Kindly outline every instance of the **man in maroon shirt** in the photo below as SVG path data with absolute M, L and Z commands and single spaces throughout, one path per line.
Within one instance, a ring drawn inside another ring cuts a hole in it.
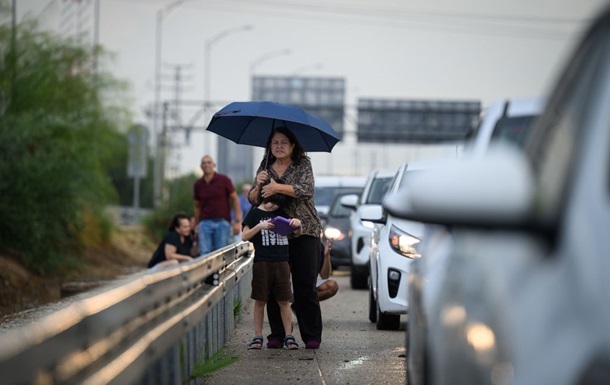
M 200 255 L 206 254 L 230 244 L 230 236 L 238 233 L 241 227 L 242 217 L 239 199 L 231 180 L 226 176 L 215 172 L 215 164 L 211 156 L 207 155 L 201 159 L 201 168 L 204 175 L 194 183 L 194 211 L 195 221 L 198 225 L 198 242 Z M 236 214 L 231 231 L 231 206 Z

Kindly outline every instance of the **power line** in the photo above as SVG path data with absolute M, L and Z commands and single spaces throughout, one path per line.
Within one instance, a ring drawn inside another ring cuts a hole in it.
M 466 14 L 453 14 L 454 18 L 449 20 L 441 18 L 442 12 L 436 13 L 437 18 L 426 14 L 404 13 L 394 11 L 383 13 L 377 13 L 370 9 L 356 9 L 344 8 L 329 10 L 322 7 L 311 7 L 307 5 L 293 5 L 283 3 L 265 8 L 269 2 L 262 1 L 244 2 L 240 0 L 228 0 L 220 4 L 192 4 L 193 9 L 208 9 L 212 8 L 216 11 L 224 11 L 251 15 L 256 14 L 261 16 L 299 19 L 303 20 L 326 21 L 334 23 L 364 24 L 376 26 L 402 28 L 414 30 L 428 30 L 436 32 L 454 32 L 472 34 L 482 36 L 505 36 L 517 38 L 538 39 L 563 40 L 572 35 L 568 23 L 576 24 L 586 22 L 586 20 L 568 19 L 544 19 L 550 23 L 561 23 L 565 25 L 540 25 L 535 17 L 521 18 L 519 26 L 517 16 L 511 17 L 496 15 L 494 17 L 506 19 L 502 21 L 485 19 L 485 15 L 474 15 L 470 17 Z M 512 17 L 512 24 L 508 23 Z
M 516 38 L 556 40 L 564 40 L 573 34 L 572 30 L 587 23 L 591 20 L 566 17 L 550 17 L 526 15 L 509 15 L 493 13 L 471 12 L 459 12 L 403 7 L 395 7 L 377 4 L 343 5 L 337 3 L 331 4 L 324 2 L 313 2 L 266 0 L 226 0 L 224 1 L 195 2 L 188 5 L 191 9 L 202 9 L 265 16 L 321 21 L 337 23 L 363 24 L 382 26 L 389 26 L 414 30 L 428 30 L 436 32 L 453 32 L 471 34 L 482 36 L 506 36 Z M 144 4 L 145 0 L 112 0 L 119 2 Z
M 452 12 L 436 10 L 411 8 L 405 7 L 390 7 L 367 4 L 361 7 L 331 5 L 327 1 L 315 4 L 311 2 L 304 3 L 299 1 L 288 3 L 286 1 L 268 0 L 225 0 L 226 2 L 241 3 L 251 5 L 257 3 L 261 5 L 268 5 L 274 8 L 280 7 L 317 12 L 326 12 L 341 15 L 348 13 L 361 16 L 369 16 L 373 13 L 380 16 L 394 18 L 407 16 L 424 17 L 438 17 L 458 19 L 464 19 L 472 21 L 477 20 L 483 20 L 487 21 L 492 20 L 508 22 L 544 23 L 561 24 L 569 23 L 567 24 L 590 22 L 590 19 L 580 19 L 560 17 L 551 17 L 515 15 L 506 15 L 487 13 L 480 13 Z

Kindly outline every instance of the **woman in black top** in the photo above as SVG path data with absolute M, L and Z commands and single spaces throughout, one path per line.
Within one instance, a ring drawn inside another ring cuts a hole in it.
M 168 233 L 158 247 L 148 264 L 148 268 L 156 267 L 160 268 L 165 266 L 176 265 L 181 262 L 188 261 L 192 259 L 194 249 L 193 244 L 193 240 L 191 236 L 191 224 L 189 216 L 181 213 L 175 215 L 172 220 Z

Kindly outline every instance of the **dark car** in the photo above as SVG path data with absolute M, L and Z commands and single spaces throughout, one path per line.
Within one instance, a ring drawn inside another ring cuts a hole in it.
M 351 239 L 350 218 L 351 210 L 340 203 L 341 198 L 346 195 L 355 194 L 359 196 L 362 194 L 363 188 L 353 188 L 351 189 L 344 189 L 337 193 L 333 199 L 326 214 L 319 215 L 322 221 L 323 231 L 323 240 L 330 239 L 334 239 L 333 247 L 331 251 L 331 263 L 333 268 L 340 266 L 350 266 L 352 258 L 351 243 Z

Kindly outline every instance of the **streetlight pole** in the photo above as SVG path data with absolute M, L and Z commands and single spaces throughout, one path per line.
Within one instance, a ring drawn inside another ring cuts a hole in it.
M 291 54 L 293 52 L 289 49 L 282 49 L 280 50 L 272 51 L 264 54 L 256 59 L 250 63 L 249 70 L 251 86 L 251 97 L 253 97 L 253 81 L 255 73 L 255 70 L 260 64 L 278 56 Z
M 168 15 L 175 8 L 191 0 L 177 0 L 158 10 L 156 14 L 155 39 L 155 58 L 154 81 L 154 101 L 152 119 L 153 117 L 153 134 L 155 138 L 156 152 L 154 160 L 153 190 L 154 200 L 154 206 L 158 207 L 162 199 L 162 185 L 164 178 L 165 137 L 166 132 L 159 133 L 160 97 L 161 84 L 160 83 L 160 75 L 162 56 L 162 25 L 164 17 Z
M 251 100 L 254 100 L 254 80 L 255 72 L 256 68 L 264 62 L 276 57 L 284 55 L 288 55 L 293 52 L 289 49 L 283 49 L 267 52 L 251 62 L 249 67 L 251 95 Z M 252 176 L 256 172 L 257 164 L 254 158 L 254 152 L 251 148 L 247 148 L 245 155 L 246 159 L 250 159 L 246 166 L 250 168 L 248 172 Z
M 304 72 L 313 71 L 319 70 L 323 68 L 323 64 L 321 63 L 317 63 L 313 65 L 311 65 L 303 66 L 296 69 L 292 72 L 292 76 L 300 75 Z
M 204 47 L 204 93 L 203 97 L 204 125 L 208 123 L 208 111 L 211 106 L 210 98 L 211 82 L 211 50 L 214 44 L 226 37 L 237 32 L 248 31 L 253 29 L 253 25 L 243 25 L 243 26 L 231 28 L 223 31 L 206 40 Z M 210 153 L 209 149 L 205 148 L 204 152 L 206 155 Z M 207 140 L 204 140 L 204 144 L 207 146 Z
M 276 57 L 279 56 L 291 54 L 293 52 L 289 49 L 282 49 L 280 50 L 272 51 L 265 54 L 261 56 L 255 60 L 250 63 L 249 71 L 252 78 L 255 73 L 255 68 L 264 62 Z

